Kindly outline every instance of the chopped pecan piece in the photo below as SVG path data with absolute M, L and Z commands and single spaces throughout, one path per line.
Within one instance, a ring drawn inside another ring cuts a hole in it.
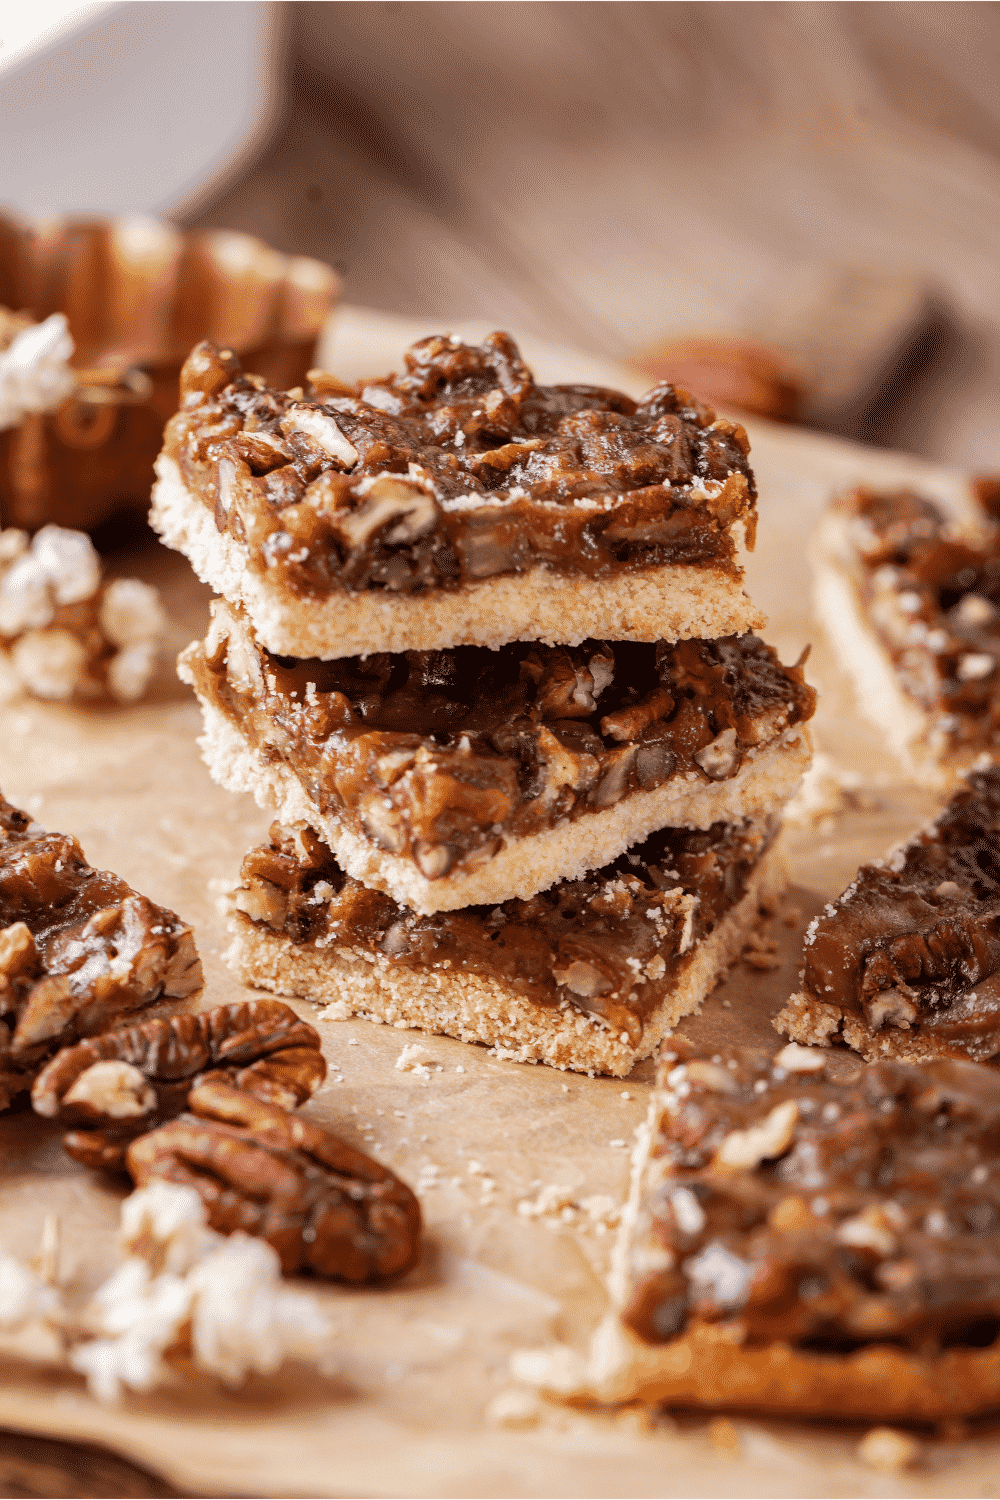
M 85 1165 L 106 1168 L 121 1167 L 130 1140 L 184 1111 L 191 1088 L 209 1079 L 226 1082 L 281 1108 L 293 1108 L 307 1100 L 326 1076 L 318 1033 L 286 1004 L 268 999 L 221 1006 L 209 1011 L 152 1021 L 127 1029 L 106 1033 L 60 1051 L 41 1072 L 31 1092 L 35 1112 L 74 1128 L 63 1140 L 68 1154 Z
M 418 1201 L 410 1189 L 389 1170 L 312 1123 L 214 1079 L 198 1084 L 188 1096 L 192 1111 L 132 1142 L 126 1154 L 126 1165 L 138 1187 L 157 1177 L 195 1188 L 204 1202 L 211 1227 L 226 1234 L 238 1230 L 263 1238 L 276 1250 L 285 1273 L 308 1269 L 323 1277 L 357 1283 L 401 1275 L 416 1262 L 421 1219 Z
M 61 1047 L 100 1033 L 153 1005 L 171 1009 L 201 988 L 202 972 L 191 929 L 175 915 L 131 890 L 119 876 L 90 868 L 76 838 L 46 831 L 0 797 L 0 1017 L 0 1108 L 6 1108 L 16 1095 L 27 1090 L 43 1063 Z

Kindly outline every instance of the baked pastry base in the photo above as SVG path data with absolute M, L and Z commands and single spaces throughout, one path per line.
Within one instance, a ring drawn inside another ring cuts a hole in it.
M 892 1027 L 873 1030 L 862 1017 L 846 1013 L 838 1006 L 818 1000 L 802 990 L 792 995 L 786 1004 L 773 1018 L 772 1023 L 777 1031 L 794 1041 L 807 1045 L 828 1046 L 841 1040 L 870 1063 L 888 1059 L 914 1063 L 922 1063 L 942 1056 L 942 1046 L 920 1033 Z
M 639 1046 L 589 1014 L 534 1004 L 499 981 L 480 974 L 406 967 L 377 952 L 347 943 L 325 947 L 298 943 L 229 905 L 229 928 L 234 939 L 223 957 L 247 984 L 279 994 L 307 997 L 318 1004 L 342 1002 L 348 1012 L 404 1029 L 411 1027 L 493 1047 L 505 1059 L 623 1077 L 642 1059 L 651 1055 L 680 1018 L 697 1011 L 726 970 L 739 957 L 762 904 L 771 904 L 785 887 L 786 875 L 781 853 L 772 846 L 750 875 L 746 894 L 693 951 L 689 962 L 662 985 L 663 997 L 645 1022 Z
M 442 649 L 468 644 L 496 648 L 513 640 L 575 645 L 589 638 L 644 641 L 717 638 L 763 627 L 767 622 L 731 573 L 719 567 L 671 564 L 638 569 L 624 566 L 621 573 L 598 579 L 561 575 L 543 567 L 422 594 L 394 594 L 385 590 L 335 594 L 319 599 L 298 598 L 249 569 L 247 555 L 229 534 L 218 532 L 211 511 L 186 487 L 176 461 L 161 453 L 149 520 L 165 543 L 186 555 L 198 577 L 233 604 L 244 606 L 260 643 L 275 654 L 332 659 L 381 652 Z
M 512 1362 L 515 1375 L 564 1399 L 596 1401 L 609 1404 L 628 1402 L 806 1417 L 834 1417 L 840 1420 L 924 1422 L 975 1415 L 1000 1408 L 1000 1340 L 985 1348 L 950 1350 L 931 1356 L 918 1356 L 889 1345 L 873 1345 L 845 1355 L 812 1354 L 782 1343 L 743 1349 L 734 1325 L 703 1325 L 663 1346 L 646 1345 L 612 1314 L 596 1329 L 587 1360 L 566 1348 L 517 1354 Z M 632 1234 L 632 1221 L 626 1216 L 621 1233 L 626 1239 Z
M 279 761 L 270 763 L 247 743 L 225 714 L 202 699 L 205 732 L 198 742 L 214 780 L 229 791 L 250 792 L 261 808 L 273 808 L 279 821 L 286 825 L 305 824 L 315 829 L 329 846 L 343 870 L 372 889 L 388 892 L 397 901 L 423 914 L 528 897 L 556 883 L 601 867 L 662 826 L 707 828 L 716 822 L 758 821 L 776 812 L 794 792 L 810 762 L 812 747 L 806 726 L 796 725 L 768 745 L 747 752 L 738 775 L 721 781 L 676 776 L 652 791 L 635 791 L 611 807 L 506 845 L 482 865 L 430 881 L 412 859 L 391 854 L 321 813 L 293 772 Z

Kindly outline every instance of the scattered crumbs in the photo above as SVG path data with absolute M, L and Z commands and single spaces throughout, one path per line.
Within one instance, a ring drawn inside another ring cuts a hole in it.
M 717 1417 L 708 1424 L 708 1436 L 711 1446 L 717 1453 L 734 1458 L 739 1456 L 741 1446 L 740 1435 L 735 1425 L 730 1419 L 723 1417 Z
M 731 1008 L 731 1002 L 727 999 L 722 999 L 721 1004 L 722 1008 L 729 1009 Z
M 420 1137 L 420 1141 L 422 1144 L 428 1142 L 429 1138 L 427 1135 L 423 1135 Z
M 405 1119 L 406 1115 L 405 1111 L 399 1110 L 394 1110 L 393 1113 L 396 1118 Z
M 345 1021 L 351 1018 L 351 1009 L 344 1000 L 336 1000 L 319 1012 L 318 1019 L 333 1022 Z
M 473 1176 L 483 1176 L 488 1175 L 485 1168 L 476 1160 L 469 1160 L 467 1164 L 467 1172 Z
M 628 1144 L 626 1140 L 617 1138 L 609 1141 L 609 1146 L 613 1148 L 626 1148 Z
M 359 1045 L 357 1038 L 352 1038 L 348 1040 L 348 1046 L 355 1046 Z
M 886 1427 L 877 1427 L 870 1430 L 858 1444 L 857 1457 L 868 1467 L 887 1473 L 897 1473 L 915 1466 L 921 1458 L 921 1445 L 918 1439 L 910 1434 Z
M 616 1200 L 609 1195 L 603 1194 L 594 1194 L 580 1200 L 579 1206 L 597 1233 L 601 1235 L 617 1227 L 620 1221 L 620 1207 Z
M 456 1065 L 455 1072 L 459 1074 L 464 1074 L 465 1070 L 463 1065 Z
M 515 1388 L 499 1391 L 489 1404 L 486 1414 L 487 1421 L 492 1425 L 512 1429 L 527 1429 L 536 1427 L 540 1422 L 543 1410 L 541 1398 L 533 1391 Z
M 548 1184 L 542 1188 L 534 1200 L 524 1199 L 517 1202 L 517 1211 L 520 1216 L 528 1218 L 562 1218 L 564 1210 L 569 1209 L 571 1217 L 575 1215 L 578 1206 L 574 1196 L 574 1189 L 567 1185 Z
M 397 1071 L 412 1072 L 423 1078 L 429 1078 L 430 1070 L 426 1064 L 431 1055 L 427 1048 L 418 1043 L 405 1045 L 394 1064 Z
M 564 1083 L 560 1085 L 562 1092 L 567 1093 L 569 1092 L 569 1086 Z
M 517 1203 L 517 1212 L 522 1217 L 538 1219 L 550 1229 L 559 1229 L 567 1225 L 578 1227 L 592 1227 L 599 1236 L 619 1225 L 620 1209 L 615 1199 L 608 1195 L 598 1194 L 578 1199 L 573 1188 L 567 1185 L 549 1184 L 545 1186 L 535 1183 L 532 1187 L 540 1187 L 535 1199 L 523 1199 Z
M 626 1100 L 630 1100 L 632 1096 L 629 1091 L 625 1090 L 621 1093 L 622 1099 Z

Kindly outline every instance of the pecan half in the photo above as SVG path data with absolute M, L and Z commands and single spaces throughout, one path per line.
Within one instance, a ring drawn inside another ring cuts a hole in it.
M 157 1177 L 194 1188 L 202 1198 L 211 1227 L 224 1234 L 239 1230 L 265 1239 L 277 1251 L 284 1272 L 309 1270 L 322 1277 L 357 1283 L 401 1275 L 416 1262 L 421 1219 L 417 1198 L 392 1172 L 314 1124 L 217 1080 L 199 1083 L 188 1096 L 192 1111 L 130 1143 L 125 1164 L 138 1187 Z
M 32 1090 L 32 1106 L 38 1114 L 75 1128 L 63 1140 L 68 1154 L 89 1167 L 112 1168 L 123 1165 L 128 1141 L 184 1111 L 191 1088 L 209 1079 L 225 1082 L 281 1108 L 294 1108 L 309 1098 L 327 1074 L 318 1033 L 286 1004 L 271 1000 L 257 1000 L 218 1007 L 209 1011 L 153 1021 L 89 1039 L 59 1052 L 39 1075 Z

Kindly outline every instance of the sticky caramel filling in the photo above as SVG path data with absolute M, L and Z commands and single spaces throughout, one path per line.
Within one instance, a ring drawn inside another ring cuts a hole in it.
M 663 1104 L 633 1258 L 634 1291 L 624 1319 L 647 1343 L 666 1342 L 697 1324 L 736 1323 L 744 1346 L 780 1341 L 817 1352 L 846 1353 L 870 1343 L 892 1343 L 924 1354 L 948 1347 L 984 1347 L 1000 1336 L 1000 1074 L 968 1062 L 936 1061 L 922 1068 L 886 1062 L 860 1070 L 854 1082 L 836 1082 L 810 1066 L 824 1054 L 792 1046 L 775 1059 L 735 1052 L 700 1057 L 682 1045 L 662 1069 Z
M 344 874 L 327 847 L 308 830 L 289 832 L 274 824 L 271 844 L 251 851 L 244 861 L 236 908 L 299 944 L 360 946 L 401 967 L 482 975 L 545 1007 L 578 1009 L 598 1017 L 638 1046 L 646 1019 L 667 994 L 701 942 L 746 892 L 751 874 L 773 839 L 774 827 L 717 824 L 705 831 L 664 828 L 602 869 L 524 900 L 421 916 Z
M 259 377 L 244 375 L 234 355 L 203 343 L 193 352 L 182 373 L 182 409 L 167 427 L 165 452 L 178 463 L 188 489 L 213 511 L 217 527 L 245 547 L 249 567 L 296 596 L 314 599 L 338 590 L 414 593 L 544 566 L 557 572 L 597 578 L 624 569 L 666 564 L 703 565 L 740 577 L 731 530 L 738 520 L 753 547 L 755 492 L 744 429 L 720 418 L 683 390 L 661 383 L 638 403 L 620 392 L 584 385 L 538 386 L 509 336 L 496 332 L 479 347 L 429 337 L 405 353 L 405 373 L 348 386 L 317 371 L 307 396 L 270 390 Z
M 245 739 L 268 761 L 282 761 L 296 774 L 321 814 L 341 819 L 383 850 L 412 857 L 429 880 L 496 853 L 504 839 L 528 837 L 564 821 L 609 808 L 629 794 L 654 789 L 674 777 L 692 777 L 704 783 L 736 776 L 747 755 L 811 716 L 815 696 L 798 667 L 783 668 L 772 650 L 754 635 L 667 644 L 588 642 L 573 648 L 514 643 L 495 651 L 474 647 L 322 661 L 275 657 L 260 647 L 237 610 L 216 602 L 213 630 L 185 659 L 201 696 L 232 719 Z

